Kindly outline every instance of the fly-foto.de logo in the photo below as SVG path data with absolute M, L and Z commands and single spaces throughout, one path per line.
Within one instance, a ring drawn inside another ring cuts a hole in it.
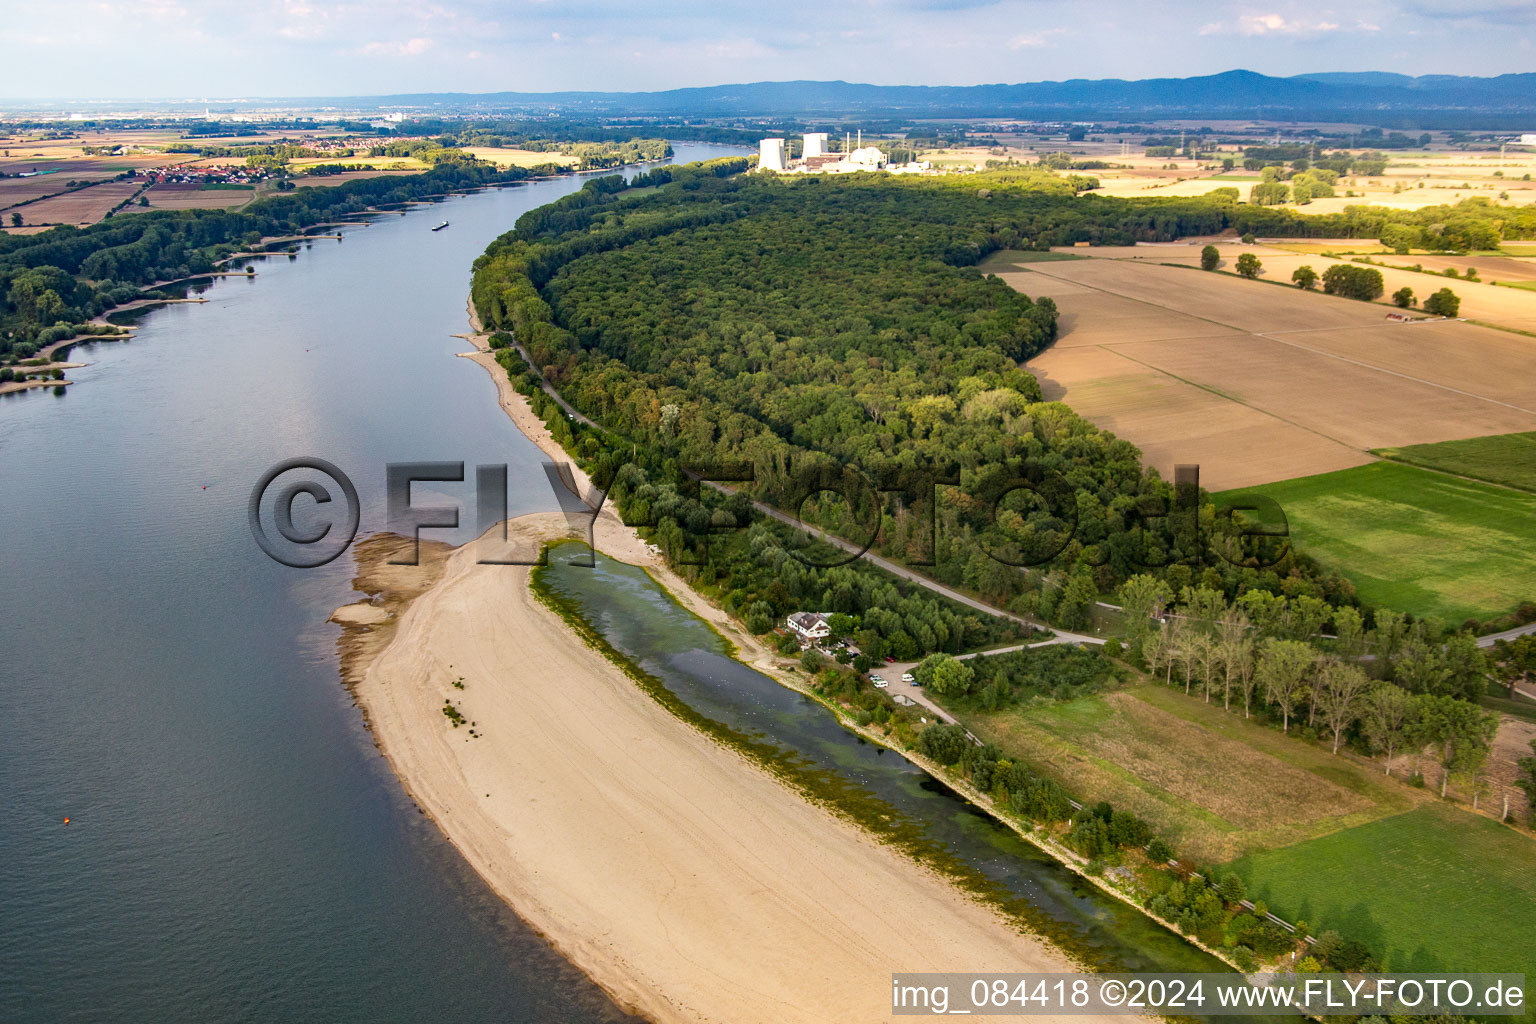
M 1287 521 L 1277 503 L 1257 492 L 1206 498 L 1199 488 L 1199 465 L 1177 465 L 1170 494 L 1142 494 L 1119 513 L 1123 527 L 1114 538 L 1081 539 L 1078 491 L 1057 471 L 977 473 L 964 489 L 973 545 L 988 558 L 1015 568 L 1045 567 L 1063 556 L 1075 540 L 1074 560 L 1100 566 L 1116 559 L 1137 569 L 1206 564 L 1218 559 L 1240 567 L 1265 568 L 1280 562 L 1289 551 Z M 962 488 L 958 467 L 898 468 L 872 476 L 852 467 L 814 461 L 789 468 L 768 488 L 774 501 L 761 500 L 751 464 L 684 467 L 685 489 L 711 488 L 723 494 L 746 496 L 758 513 L 809 532 L 825 542 L 821 550 L 791 550 L 789 554 L 810 567 L 827 568 L 850 563 L 871 551 L 880 539 L 886 510 L 894 504 L 922 520 L 924 543 L 909 545 L 900 562 L 915 567 L 936 565 L 939 508 L 946 488 Z M 255 542 L 275 561 L 294 568 L 322 567 L 344 553 L 356 537 L 362 513 L 357 489 L 346 473 L 328 460 L 304 456 L 275 464 L 257 480 L 248 502 L 248 519 Z M 461 523 L 462 504 L 416 504 L 411 485 L 465 483 L 465 462 L 391 462 L 384 467 L 387 530 L 419 542 L 422 529 L 458 529 Z M 544 462 L 542 470 L 571 531 L 593 545 L 595 523 L 607 502 L 608 491 L 579 483 L 580 472 L 567 462 Z M 507 464 L 481 464 L 474 467 L 472 496 L 478 532 L 483 535 L 507 521 L 509 472 Z M 672 521 L 685 538 L 678 559 L 685 564 L 700 562 L 720 535 L 747 527 L 746 517 L 726 514 L 697 525 Z M 859 512 L 835 535 L 803 519 L 808 504 L 831 502 Z M 488 564 L 541 565 L 542 552 L 505 552 L 479 559 Z M 626 527 L 660 527 L 665 516 L 644 513 L 625 517 Z M 416 565 L 419 550 L 415 543 L 391 564 Z M 1003 522 L 1028 524 L 1022 532 L 1004 530 Z

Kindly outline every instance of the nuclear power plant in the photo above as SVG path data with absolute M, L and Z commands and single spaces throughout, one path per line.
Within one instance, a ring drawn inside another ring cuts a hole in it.
M 759 169 L 783 172 L 787 170 L 786 162 L 786 140 L 782 138 L 764 138 L 760 142 Z
M 828 132 L 807 133 L 803 135 L 800 158 L 791 160 L 788 156 L 787 141 L 780 137 L 760 139 L 758 170 L 782 174 L 875 172 L 898 173 L 934 173 L 926 161 L 891 165 L 886 153 L 877 146 L 863 146 L 861 130 L 857 135 L 846 133 L 841 152 L 828 151 Z

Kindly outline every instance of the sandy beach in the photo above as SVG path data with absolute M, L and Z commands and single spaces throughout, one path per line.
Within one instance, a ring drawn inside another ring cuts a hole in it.
M 527 568 L 476 564 L 484 539 L 448 555 L 436 582 L 390 617 L 388 646 L 359 671 L 356 691 L 380 746 L 414 798 L 497 893 L 624 1005 L 656 1021 L 867 1021 L 888 1017 L 891 971 L 1072 970 L 1068 960 L 930 872 L 795 794 L 764 771 L 670 715 L 576 635 L 530 593 Z M 513 520 L 512 534 L 526 539 L 564 531 L 563 518 L 545 514 Z M 349 631 L 378 629 L 380 617 L 352 608 Z M 451 699 L 466 723 L 456 728 L 441 709 Z
M 805 800 L 745 758 L 705 737 L 657 704 L 530 593 L 527 567 L 476 564 L 483 552 L 502 549 L 494 533 L 456 551 L 426 547 L 420 570 L 385 566 L 393 542 L 383 537 L 358 546 L 359 588 L 374 598 L 339 610 L 345 670 L 382 750 L 412 796 L 499 895 L 624 1006 L 655 1021 L 862 1022 L 889 1017 L 891 971 L 1074 970 L 1066 956 L 863 831 Z M 603 553 L 650 569 L 681 601 L 727 630 L 750 662 L 772 657 L 666 569 L 632 530 L 606 509 L 594 532 Z M 504 410 L 549 456 L 565 458 L 488 353 L 468 354 L 492 373 Z M 508 536 L 526 550 L 570 532 L 562 515 L 551 513 L 513 519 Z M 443 710 L 449 700 L 465 722 L 456 727 Z

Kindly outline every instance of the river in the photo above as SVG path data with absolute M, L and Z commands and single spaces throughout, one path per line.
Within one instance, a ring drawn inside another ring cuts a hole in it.
M 628 1018 L 488 891 L 400 788 L 338 680 L 331 609 L 351 599 L 349 557 L 307 572 L 274 564 L 255 547 L 245 516 L 251 486 L 268 466 L 295 455 L 321 456 L 350 474 L 362 498 L 362 535 L 383 528 L 386 463 L 431 460 L 510 464 L 513 514 L 555 508 L 535 450 L 498 408 L 491 379 L 458 353 L 471 262 L 521 214 L 581 186 L 574 177 L 481 192 L 343 230 L 343 241 L 313 241 L 297 257 L 262 260 L 254 279 L 221 279 L 202 294 L 210 301 L 151 310 L 134 340 L 76 347 L 69 393 L 30 392 L 0 400 L 0 991 L 0 1020 L 620 1021 Z M 960 855 L 1024 892 L 1072 943 L 1125 966 L 1195 969 L 1212 963 L 1018 842 L 891 753 L 861 743 L 804 700 L 725 658 L 703 640 L 688 651 L 647 651 L 622 617 L 607 619 L 614 644 L 663 666 L 707 714 L 756 717 L 779 739 L 860 780 L 913 816 L 934 815 L 933 830 Z M 475 521 L 473 483 L 416 487 L 416 501 L 458 500 L 467 530 Z M 725 147 L 677 144 L 678 162 L 740 152 Z M 630 580 L 635 622 L 650 622 L 639 582 Z
M 144 316 L 135 340 L 76 347 L 68 394 L 34 391 L 0 399 L 0 945 L 0 1021 L 615 1021 L 625 1016 L 498 900 L 403 793 L 338 680 L 331 610 L 350 599 L 350 557 L 307 572 L 273 564 L 254 545 L 244 507 L 258 475 L 280 459 L 311 454 L 333 462 L 355 479 L 362 502 L 362 534 L 382 528 L 385 463 L 425 459 L 510 464 L 513 513 L 556 507 L 538 464 L 542 457 L 498 408 L 493 380 L 461 352 L 471 262 L 522 213 L 578 189 L 586 178 L 567 177 L 468 195 L 343 230 L 344 240 L 310 242 L 298 257 L 261 260 L 254 279 L 221 279 L 203 294 L 209 302 L 161 307 Z M 741 152 L 727 147 L 677 144 L 678 162 Z M 463 502 L 466 526 L 475 520 L 472 484 L 435 486 Z

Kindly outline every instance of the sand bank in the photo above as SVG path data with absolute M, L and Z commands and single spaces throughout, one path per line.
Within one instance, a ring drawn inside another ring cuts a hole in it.
M 657 1021 L 872 1021 L 889 1016 L 889 975 L 898 970 L 1071 970 L 1065 957 L 850 824 L 806 802 L 762 770 L 669 715 L 530 594 L 527 568 L 475 564 L 487 540 L 450 554 L 437 582 L 409 604 L 384 595 L 379 606 L 391 611 L 388 646 L 367 665 L 354 661 L 357 691 L 380 745 L 411 793 L 497 893 L 623 1004 Z M 513 535 L 525 539 L 564 532 L 560 516 L 526 516 L 512 522 Z M 467 723 L 456 728 L 442 710 L 451 699 Z M 367 633 L 376 627 L 351 625 L 348 634 Z

